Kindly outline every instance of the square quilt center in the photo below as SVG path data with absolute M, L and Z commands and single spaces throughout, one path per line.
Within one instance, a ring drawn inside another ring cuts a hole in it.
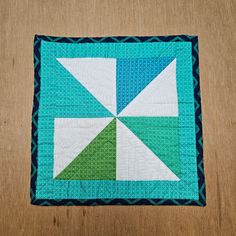
M 179 180 L 180 172 L 179 143 L 178 101 L 176 81 L 176 59 L 159 57 L 161 58 L 132 59 L 90 58 L 63 58 L 57 59 L 69 73 L 73 75 L 83 87 L 97 99 L 90 102 L 96 116 L 97 107 L 103 107 L 111 117 L 86 118 L 55 118 L 54 123 L 54 178 L 59 179 L 138 180 Z M 65 91 L 65 96 L 69 91 Z

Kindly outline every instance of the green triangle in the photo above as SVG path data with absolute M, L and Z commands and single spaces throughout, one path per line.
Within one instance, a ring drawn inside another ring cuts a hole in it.
M 179 177 L 181 173 L 180 156 L 179 145 L 179 122 L 178 117 L 121 117 L 119 119 L 148 147 L 153 153 L 157 155 L 160 160 L 162 160 L 165 165 L 174 173 Z
M 74 180 L 115 180 L 116 176 L 116 121 L 114 118 L 93 140 L 60 174 L 55 179 Z

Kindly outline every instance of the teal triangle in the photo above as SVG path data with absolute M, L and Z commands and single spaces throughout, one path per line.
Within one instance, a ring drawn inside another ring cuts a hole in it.
M 168 168 L 180 178 L 181 172 L 180 154 L 179 143 L 179 121 L 178 117 L 120 117 L 119 119 L 157 156 Z
M 173 61 L 174 57 L 160 57 L 158 58 L 149 58 L 127 59 L 129 58 L 123 59 L 117 59 L 117 82 L 116 80 L 117 86 L 117 115 L 138 95 L 155 77 L 159 74 Z
M 55 117 L 93 117 L 91 118 L 100 117 L 111 117 L 113 116 L 93 95 L 68 71 L 55 59 L 55 60 L 52 64 L 51 70 L 48 69 L 48 74 L 46 75 L 47 83 L 42 84 L 43 88 L 43 96 L 40 97 L 41 101 L 40 100 L 41 106 L 46 106 L 43 112 L 47 112 L 47 115 L 52 115 Z

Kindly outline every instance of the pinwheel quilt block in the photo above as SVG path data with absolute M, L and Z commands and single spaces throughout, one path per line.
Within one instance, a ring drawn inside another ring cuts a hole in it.
M 202 142 L 199 148 L 199 139 L 202 140 L 201 131 L 201 121 L 198 122 L 200 101 L 196 96 L 195 86 L 199 86 L 199 77 L 194 74 L 196 70 L 194 63 L 198 61 L 198 57 L 193 55 L 193 49 L 198 44 L 195 36 L 138 37 L 78 38 L 57 38 L 42 36 L 35 36 L 35 93 L 33 114 L 31 198 L 33 204 L 42 205 L 65 205 L 146 204 L 158 205 L 163 204 L 174 205 L 205 205 L 205 188 L 202 158 Z

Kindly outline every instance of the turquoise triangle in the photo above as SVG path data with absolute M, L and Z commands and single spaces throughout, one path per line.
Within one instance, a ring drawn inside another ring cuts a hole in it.
M 41 105 L 48 108 L 43 110 L 48 113 L 46 115 L 52 115 L 55 117 L 111 117 L 113 116 L 84 86 L 77 80 L 73 77 L 69 71 L 67 71 L 56 59 L 52 65 L 53 69 L 47 76 L 47 83 L 41 85 L 45 86 L 43 95 L 40 99 Z M 52 107 L 54 109 L 49 109 Z
M 158 58 L 151 58 L 129 59 L 118 59 L 117 62 L 117 115 L 138 95 L 151 81 L 169 65 L 174 58 L 170 57 L 162 57 Z
M 178 117 L 120 117 L 119 119 L 157 156 L 169 169 L 179 177 L 181 177 L 180 149 L 179 146 L 179 121 Z

